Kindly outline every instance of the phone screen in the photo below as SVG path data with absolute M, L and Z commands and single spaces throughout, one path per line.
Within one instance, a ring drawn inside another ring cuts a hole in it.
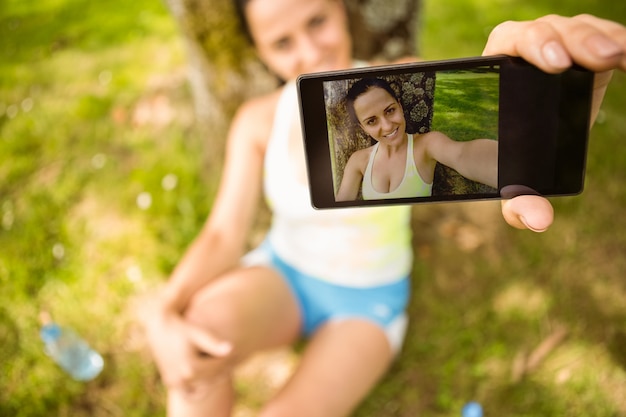
M 298 80 L 301 116 L 312 205 L 317 208 L 326 208 L 502 198 L 521 193 L 535 193 L 549 196 L 578 194 L 583 189 L 593 74 L 576 67 L 557 75 L 546 74 L 521 59 L 497 56 L 358 69 L 300 76 Z

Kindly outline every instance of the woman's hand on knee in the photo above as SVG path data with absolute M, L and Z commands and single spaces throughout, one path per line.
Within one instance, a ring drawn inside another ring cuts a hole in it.
M 177 323 L 169 329 L 176 329 L 175 333 L 167 335 L 166 345 L 161 353 L 160 358 L 157 362 L 164 382 L 168 387 L 182 387 L 188 391 L 199 383 L 204 384 L 222 375 L 225 369 L 229 369 L 228 361 L 232 348 L 228 342 L 221 340 L 206 330 L 184 320 L 179 316 L 172 319 Z
M 169 387 L 184 388 L 193 385 L 195 381 L 209 379 L 215 374 L 219 374 L 232 350 L 232 346 L 226 341 L 220 339 L 206 330 L 186 321 L 179 313 L 156 302 L 150 309 L 149 320 L 143 319 L 150 347 L 164 384 Z

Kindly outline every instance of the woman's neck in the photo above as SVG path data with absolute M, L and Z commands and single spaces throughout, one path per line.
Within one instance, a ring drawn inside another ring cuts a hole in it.
M 390 145 L 379 142 L 379 154 L 382 150 L 382 153 L 385 157 L 390 158 L 396 155 L 401 153 L 405 153 L 408 145 L 408 141 L 409 137 L 407 133 L 404 132 L 403 139 L 400 143 Z

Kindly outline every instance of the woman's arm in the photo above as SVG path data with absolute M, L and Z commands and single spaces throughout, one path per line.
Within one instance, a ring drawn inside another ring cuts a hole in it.
M 488 139 L 478 139 L 464 142 L 454 141 L 444 134 L 440 132 L 429 132 L 422 137 L 425 144 L 427 156 L 433 160 L 441 163 L 455 170 L 464 177 L 490 186 L 494 188 L 498 188 L 498 145 L 497 141 Z
M 234 118 L 228 138 L 225 162 L 219 190 L 210 214 L 203 228 L 173 272 L 169 281 L 159 295 L 145 304 L 142 314 L 150 346 L 164 382 L 171 387 L 186 387 L 205 367 L 210 366 L 211 361 L 201 361 L 199 351 L 215 357 L 223 357 L 231 352 L 232 347 L 228 340 L 222 340 L 204 329 L 200 329 L 184 319 L 184 312 L 193 295 L 212 280 L 237 265 L 245 246 L 246 239 L 260 195 L 262 170 L 266 141 L 265 133 L 269 132 L 268 123 L 272 122 L 275 103 L 269 97 L 244 105 Z
M 342 179 L 336 198 L 337 201 L 352 201 L 356 200 L 362 181 L 367 160 L 368 154 L 364 149 L 353 153 L 350 157 L 344 169 L 344 173 Z
M 273 119 L 267 110 L 267 104 L 262 104 L 259 100 L 245 104 L 240 108 L 233 120 L 227 142 L 225 162 L 217 195 L 209 216 L 204 226 L 175 269 L 165 289 L 165 300 L 168 305 L 178 311 L 184 310 L 191 296 L 200 288 L 217 276 L 236 266 L 244 250 L 247 236 L 260 197 L 262 178 L 262 169 L 266 137 L 261 136 L 265 130 L 263 126 Z

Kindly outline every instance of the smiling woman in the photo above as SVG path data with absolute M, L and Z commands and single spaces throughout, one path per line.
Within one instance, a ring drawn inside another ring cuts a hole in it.
M 331 160 L 335 193 L 341 183 L 345 170 L 345 166 L 350 156 L 355 152 L 373 145 L 375 140 L 361 128 L 355 116 L 353 106 L 347 104 L 348 91 L 350 90 L 355 80 L 337 80 L 323 83 L 329 138 L 329 146 L 331 150 Z M 391 94 L 398 99 L 402 106 L 405 120 L 406 130 L 409 134 L 424 133 L 430 131 L 433 115 L 433 102 L 435 87 L 435 73 L 415 73 L 383 78 L 392 89 Z
M 268 68 L 286 82 L 274 92 L 249 100 L 240 107 L 231 124 L 223 173 L 217 197 L 208 218 L 162 290 L 149 305 L 146 326 L 150 347 L 168 392 L 168 412 L 176 416 L 230 415 L 234 404 L 233 370 L 242 360 L 260 350 L 292 344 L 304 337 L 308 341 L 293 375 L 279 393 L 265 404 L 259 415 L 344 416 L 350 414 L 390 366 L 406 334 L 406 310 L 412 261 L 410 206 L 395 206 L 327 211 L 315 211 L 310 205 L 299 120 L 295 80 L 300 73 L 344 69 L 354 65 L 344 3 L 339 0 L 250 0 L 239 4 L 258 53 Z M 386 158 L 402 156 L 398 160 L 414 159 L 413 165 L 426 184 L 432 181 L 436 160 L 489 184 L 495 181 L 493 164 L 477 164 L 475 154 L 497 150 L 492 140 L 453 141 L 440 132 L 426 132 L 409 139 L 399 100 L 385 88 L 370 87 L 355 97 L 355 113 L 360 125 L 383 149 L 373 156 L 373 177 L 382 171 L 382 181 L 372 181 L 378 192 L 393 191 L 403 180 Z M 526 204 L 504 206 L 506 218 L 543 231 L 552 220 L 550 203 L 537 196 L 522 196 L 512 201 Z M 575 20 L 558 20 L 538 38 L 527 39 L 519 32 L 496 32 L 490 46 L 519 42 L 527 59 L 541 62 L 534 53 L 551 33 L 561 33 L 566 39 Z M 246 237 L 257 211 L 257 198 L 263 193 L 272 211 L 272 222 L 264 242 L 246 254 Z M 349 181 L 351 193 L 359 186 L 366 158 L 356 158 L 355 181 Z M 587 28 L 598 32 L 608 22 L 592 21 Z M 597 68 L 612 69 L 616 62 L 603 62 Z M 526 23 L 534 27 L 544 27 L 535 21 Z M 415 152 L 407 151 L 411 142 Z
M 202 415 L 208 410 L 228 415 L 233 405 L 232 369 L 237 363 L 256 351 L 295 342 L 303 336 L 310 340 L 297 371 L 280 394 L 269 401 L 262 412 L 270 415 L 286 410 L 328 416 L 348 414 L 381 376 L 400 346 L 406 323 L 404 314 L 411 254 L 408 223 L 409 207 L 326 214 L 313 210 L 308 200 L 302 141 L 299 129 L 295 80 L 300 73 L 345 68 L 352 65 L 351 46 L 344 4 L 338 0 L 281 0 L 270 2 L 250 0 L 242 8 L 259 55 L 270 69 L 288 83 L 281 89 L 245 103 L 235 116 L 228 139 L 225 169 L 217 200 L 202 232 L 175 270 L 146 325 L 152 349 L 168 391 L 169 412 L 173 415 Z M 241 259 L 247 234 L 261 190 L 273 211 L 273 223 L 264 243 Z M 196 355 L 197 350 L 210 355 Z
M 363 78 L 352 85 L 348 91 L 346 99 L 348 111 L 354 122 L 375 142 L 372 146 L 356 151 L 347 162 L 336 198 L 337 201 L 351 201 L 357 199 L 360 189 L 365 200 L 399 198 L 426 197 L 431 196 L 436 164 L 441 163 L 459 172 L 464 176 L 492 187 L 497 187 L 497 141 L 487 139 L 477 139 L 466 141 L 455 141 L 440 132 L 434 131 L 412 134 L 408 134 L 405 112 L 398 96 L 389 83 L 381 78 Z

